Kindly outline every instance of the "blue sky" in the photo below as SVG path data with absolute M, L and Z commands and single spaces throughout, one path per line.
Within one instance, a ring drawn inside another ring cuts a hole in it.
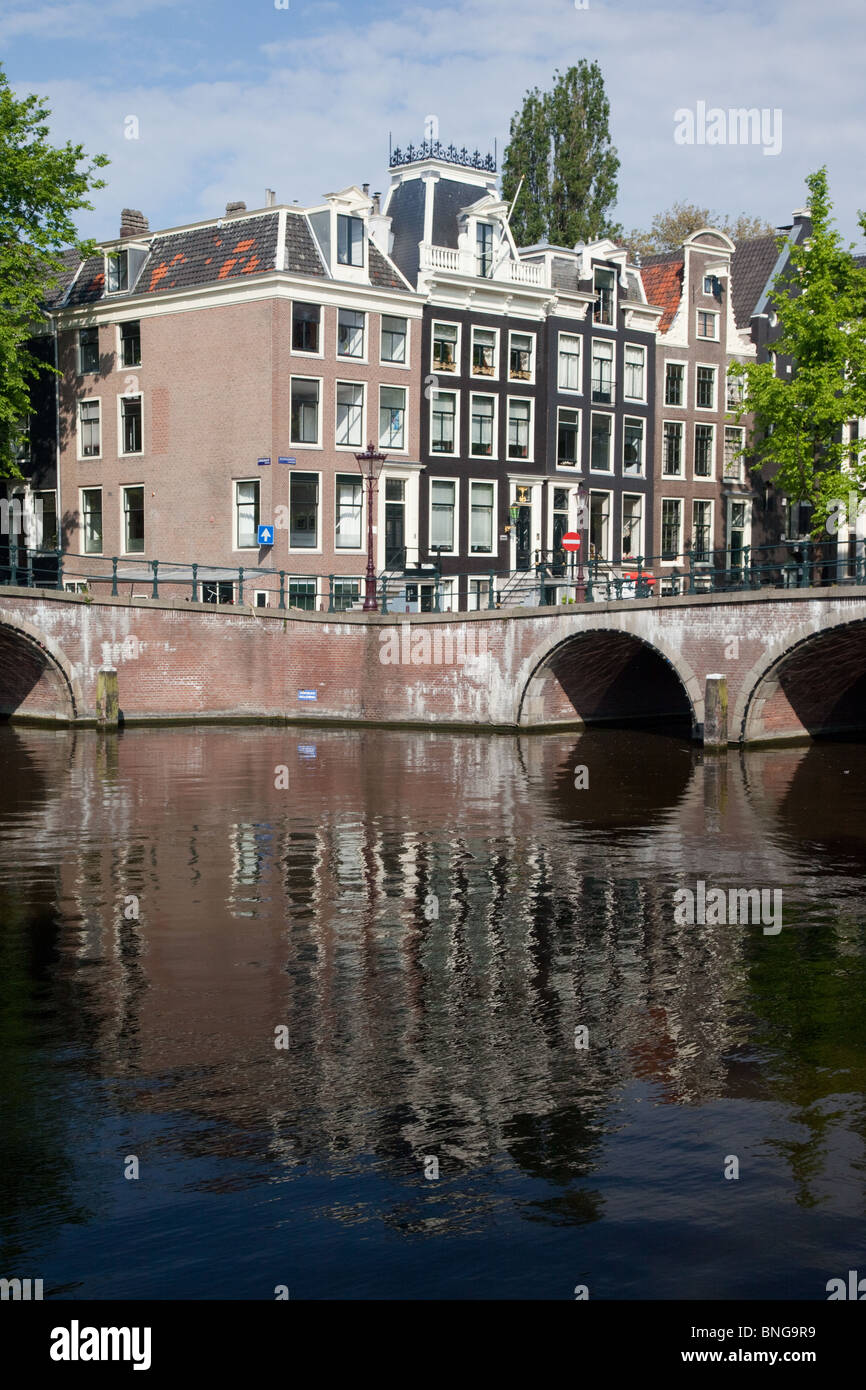
M 599 60 L 610 99 L 612 134 L 622 162 L 616 215 L 626 228 L 648 225 L 655 212 L 682 198 L 731 215 L 745 210 L 779 225 L 805 200 L 804 175 L 826 162 L 841 232 L 862 247 L 856 212 L 866 205 L 866 16 L 863 0 L 591 0 L 579 10 L 573 0 L 459 0 L 439 5 L 289 0 L 290 8 L 258 0 L 0 0 L 0 58 L 16 91 L 43 93 L 53 109 L 53 134 L 109 155 L 108 187 L 95 196 L 95 212 L 81 217 L 81 232 L 98 238 L 116 235 L 122 206 L 141 208 L 155 229 L 219 214 L 231 198 L 259 208 L 270 185 L 280 201 L 310 202 L 354 182 L 386 189 L 389 130 L 396 145 L 422 136 L 425 116 L 436 114 L 442 139 L 502 152 L 511 117 L 527 88 L 549 85 L 554 71 L 584 58 Z M 766 156 L 760 146 L 676 144 L 674 111 L 708 106 L 781 109 L 782 152 Z M 124 138 L 128 116 L 138 118 L 138 139 Z

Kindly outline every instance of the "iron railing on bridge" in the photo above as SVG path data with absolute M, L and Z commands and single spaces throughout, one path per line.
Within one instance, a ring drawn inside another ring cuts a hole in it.
M 866 555 L 863 541 L 847 552 L 807 539 L 743 549 L 714 559 L 691 550 L 612 563 L 594 554 L 581 570 L 576 558 L 561 551 L 536 551 L 530 567 L 512 571 L 478 569 L 451 574 L 432 563 L 410 570 L 389 569 L 377 576 L 377 603 L 381 613 L 455 612 L 647 598 L 866 583 Z M 341 613 L 362 606 L 364 575 L 307 574 L 254 566 L 234 568 L 129 557 L 88 557 L 58 550 L 34 549 L 7 543 L 0 551 L 0 584 L 139 598 L 151 598 Z

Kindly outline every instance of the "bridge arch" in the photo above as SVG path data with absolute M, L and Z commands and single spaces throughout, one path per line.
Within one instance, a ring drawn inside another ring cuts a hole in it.
M 672 648 L 657 629 L 650 640 L 626 626 L 607 622 L 588 623 L 535 650 L 522 665 L 517 685 L 515 723 L 524 728 L 540 728 L 569 725 L 683 721 L 689 725 L 692 737 L 699 736 L 704 716 L 703 689 L 694 671 L 680 652 Z
M 855 619 L 843 613 L 833 620 L 823 622 L 820 629 L 803 625 L 793 630 L 746 675 L 731 723 L 732 734 L 742 742 L 764 742 L 865 732 L 866 728 L 866 618 Z
M 18 618 L 9 618 L 0 613 L 0 719 L 13 718 L 45 719 L 54 722 L 74 722 L 80 717 L 83 706 L 82 691 L 71 664 L 58 646 L 28 622 Z

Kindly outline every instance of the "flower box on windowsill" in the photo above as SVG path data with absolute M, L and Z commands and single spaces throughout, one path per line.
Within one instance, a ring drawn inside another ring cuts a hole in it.
M 473 375 L 490 376 L 494 376 L 494 369 L 492 366 L 480 365 L 477 364 L 473 366 Z
M 512 370 L 510 373 L 510 379 L 527 380 L 531 379 L 531 373 L 527 370 Z
M 434 369 L 440 371 L 454 372 L 456 364 L 452 361 L 447 361 L 434 364 Z

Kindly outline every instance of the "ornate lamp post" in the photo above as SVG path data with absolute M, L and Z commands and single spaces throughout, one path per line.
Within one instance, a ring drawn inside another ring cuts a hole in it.
M 373 505 L 377 482 L 387 458 L 386 454 L 378 452 L 371 440 L 365 452 L 355 455 L 361 474 L 367 485 L 367 566 L 365 580 L 365 592 L 363 611 L 378 611 L 373 540 Z

